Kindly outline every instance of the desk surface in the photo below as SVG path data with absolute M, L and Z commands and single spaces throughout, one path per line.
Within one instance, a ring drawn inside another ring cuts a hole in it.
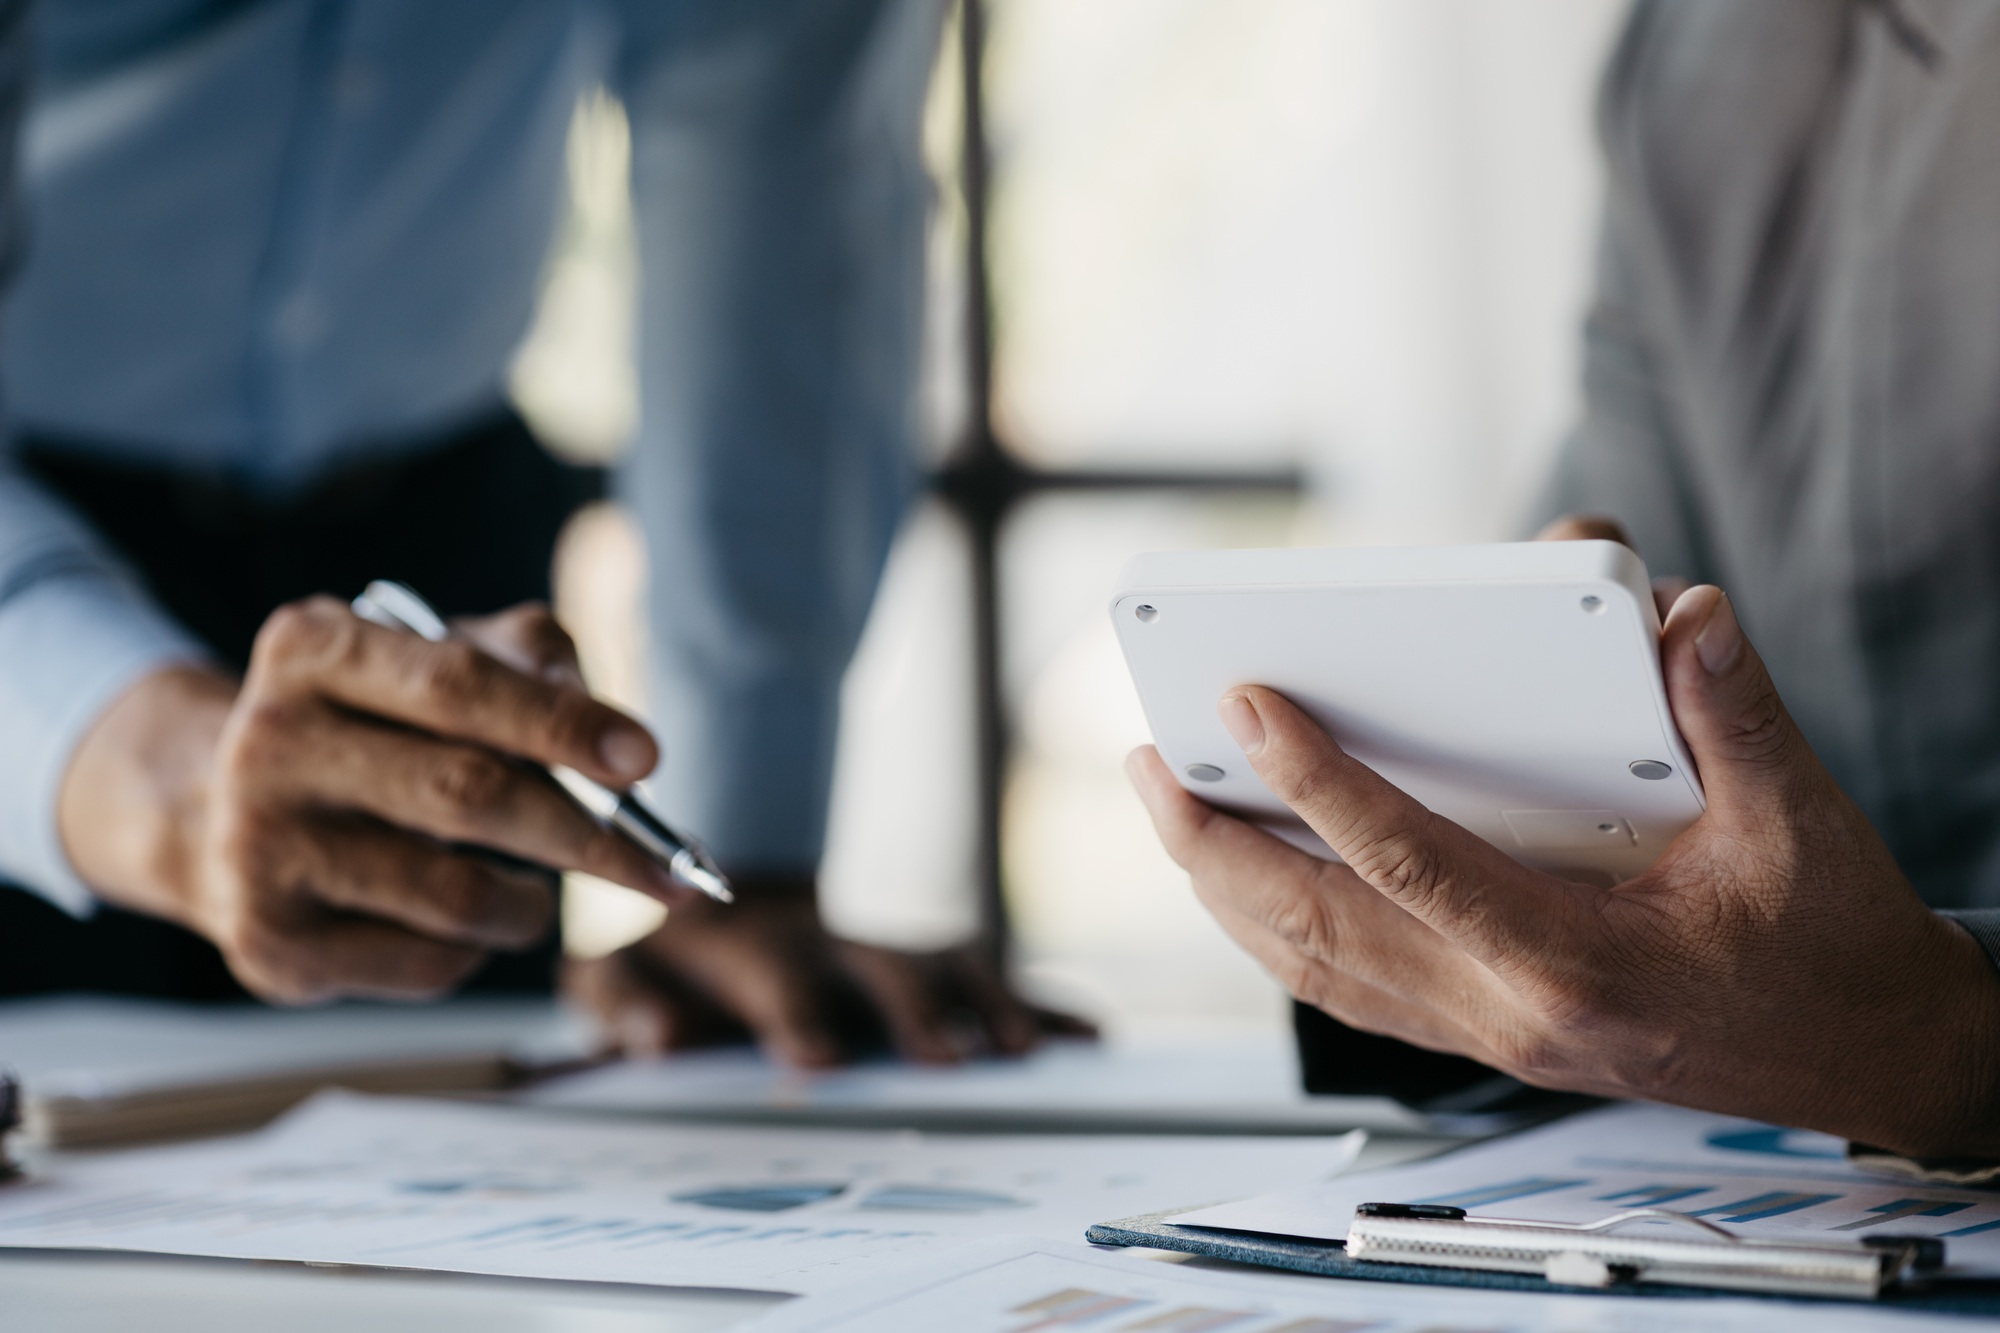
M 149 1333 L 232 1333 L 283 1328 L 288 1333 L 438 1333 L 442 1329 L 476 1329 L 486 1333 L 696 1333 L 733 1328 L 786 1298 L 767 1294 L 621 1286 L 99 1253 L 44 1253 L 0 1251 L 0 1307 L 8 1333 L 79 1333 L 109 1329 L 142 1329 Z

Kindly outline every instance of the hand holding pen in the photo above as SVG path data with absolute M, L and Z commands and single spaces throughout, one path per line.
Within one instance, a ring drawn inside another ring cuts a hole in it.
M 673 829 L 632 790 L 607 787 L 566 765 L 550 765 L 549 772 L 582 807 L 627 837 L 650 856 L 677 881 L 725 904 L 734 899 L 726 877 L 698 841 Z M 435 643 L 450 638 L 449 627 L 421 597 L 406 586 L 389 580 L 375 580 L 353 601 L 352 608 L 359 617 L 387 628 L 407 630 Z
M 492 952 L 525 948 L 548 933 L 556 907 L 551 877 L 520 864 L 586 872 L 679 903 L 695 894 L 657 855 L 584 808 L 544 770 L 558 764 L 617 794 L 654 769 L 660 751 L 644 726 L 584 690 L 570 641 L 543 606 L 458 622 L 444 643 L 365 621 L 339 600 L 319 597 L 283 606 L 265 623 L 242 679 L 202 664 L 167 667 L 142 679 L 109 707 L 78 747 L 64 780 L 59 818 L 65 846 L 80 875 L 105 901 L 186 924 L 216 944 L 240 981 L 267 999 L 308 1003 L 343 996 L 418 998 L 449 992 Z

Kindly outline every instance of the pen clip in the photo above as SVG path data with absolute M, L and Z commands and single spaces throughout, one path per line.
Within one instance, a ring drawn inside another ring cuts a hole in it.
M 1683 1212 L 1655 1207 L 1647 1207 L 1622 1211 L 1590 1223 L 1571 1224 L 1561 1223 L 1531 1223 L 1523 1224 L 1559 1229 L 1572 1229 L 1582 1233 L 1597 1233 L 1608 1232 L 1628 1222 L 1644 1220 L 1651 1221 L 1663 1221 L 1696 1229 L 1713 1237 L 1732 1244 L 1742 1244 L 1744 1238 L 1722 1226 Z
M 1662 1221 L 1695 1228 L 1715 1238 L 1731 1243 L 1742 1243 L 1742 1237 L 1719 1225 L 1683 1212 L 1655 1207 L 1624 1210 L 1592 1222 L 1579 1223 L 1470 1216 L 1464 1208 L 1453 1205 L 1366 1202 L 1356 1206 L 1356 1218 L 1376 1218 L 1418 1222 L 1447 1222 L 1498 1228 L 1531 1228 L 1536 1230 L 1571 1231 L 1580 1234 L 1606 1233 L 1632 1221 Z
M 361 618 L 382 627 L 416 634 L 437 643 L 449 637 L 449 626 L 422 597 L 405 585 L 391 580 L 374 580 L 349 604 L 354 613 Z

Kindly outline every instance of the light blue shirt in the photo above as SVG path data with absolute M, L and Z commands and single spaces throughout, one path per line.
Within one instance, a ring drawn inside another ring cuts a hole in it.
M 44 0 L 38 15 L 37 81 L 21 147 L 28 244 L 5 307 L 4 379 L 17 425 L 122 459 L 199 470 L 282 495 L 343 464 L 419 441 L 499 406 L 507 363 L 527 327 L 563 199 L 565 131 L 578 94 L 601 82 L 623 96 L 633 128 L 633 196 L 644 275 L 639 336 L 643 421 L 624 483 L 652 549 L 653 718 L 669 754 L 657 783 L 663 803 L 738 867 L 810 868 L 822 840 L 840 681 L 912 480 L 911 435 L 927 186 L 918 149 L 919 110 L 936 38 L 938 0 L 248 0 Z M 0 873 L 78 911 L 89 905 L 54 829 L 57 786 L 77 739 L 107 704 L 145 672 L 200 652 L 72 513 L 12 470 L 0 474 Z

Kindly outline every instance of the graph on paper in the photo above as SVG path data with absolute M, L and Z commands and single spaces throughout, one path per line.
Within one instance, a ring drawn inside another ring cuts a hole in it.
M 990 1137 L 634 1123 L 451 1103 L 327 1094 L 263 1133 L 234 1140 L 73 1160 L 41 1181 L 0 1191 L 0 1246 L 103 1248 L 242 1258 L 307 1260 L 557 1278 L 806 1291 L 888 1258 L 999 1231 L 1074 1237 L 1094 1221 L 1331 1174 L 1347 1165 L 1359 1143 L 1334 1138 Z
M 1538 1199 L 1528 1210 L 1535 1213 L 1552 1204 L 1581 1204 L 1584 1212 L 1600 1215 L 1626 1209 L 1659 1207 L 1737 1227 L 1789 1217 L 1793 1227 L 1850 1233 L 1918 1219 L 1943 1219 L 1971 1212 L 1985 1203 L 1990 1214 L 2000 1200 L 1926 1194 L 1904 1197 L 1902 1188 L 1890 1190 L 1895 1196 L 1875 1202 L 1881 1183 L 1854 1194 L 1807 1189 L 1762 1189 L 1739 1182 L 1692 1184 L 1628 1184 L 1625 1177 L 1606 1177 L 1552 1181 L 1534 1178 L 1446 1192 L 1408 1202 L 1454 1205 L 1478 1212 L 1494 1211 L 1498 1205 L 1517 1200 Z M 1925 1232 L 1947 1237 L 1975 1235 L 2000 1228 L 2000 1220 L 1981 1220 L 1942 1229 L 1927 1227 Z
M 1365 1201 L 1455 1205 L 1477 1215 L 1555 1222 L 1589 1222 L 1626 1209 L 1661 1208 L 1691 1215 L 1748 1235 L 1792 1239 L 1914 1234 L 1944 1238 L 1953 1271 L 2000 1275 L 2000 1193 L 1929 1185 L 1862 1172 L 1849 1164 L 1842 1140 L 1686 1110 L 1652 1106 L 1624 1106 L 1605 1109 L 1416 1165 L 1351 1177 L 1176 1216 L 1177 1223 L 1328 1239 L 1343 1238 L 1356 1205 Z

